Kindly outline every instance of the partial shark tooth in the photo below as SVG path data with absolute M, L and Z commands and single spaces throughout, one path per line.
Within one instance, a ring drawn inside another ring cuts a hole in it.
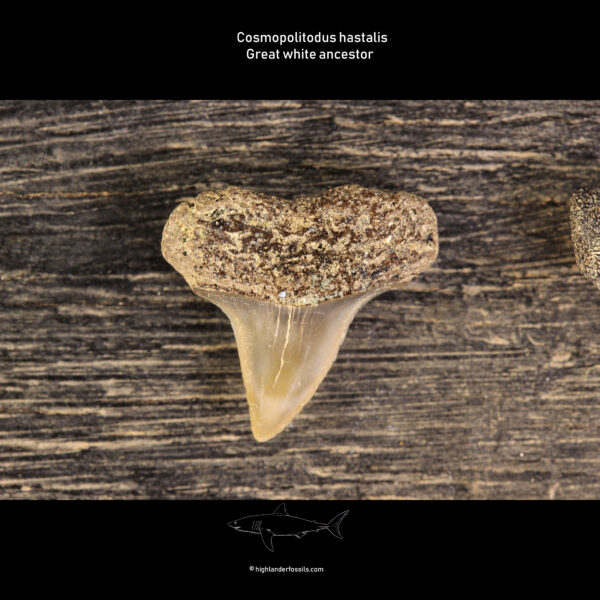
M 230 319 L 235 334 L 250 413 L 252 431 L 257 441 L 266 441 L 281 432 L 311 398 L 333 363 L 355 314 L 364 304 L 377 295 L 406 283 L 435 260 L 438 250 L 437 224 L 435 214 L 426 202 L 410 194 L 385 192 L 352 185 L 335 188 L 316 196 L 304 196 L 292 201 L 265 196 L 237 187 L 201 194 L 195 200 L 182 202 L 172 213 L 164 228 L 162 240 L 162 255 L 187 281 L 193 292 L 220 307 Z
M 577 265 L 583 275 L 589 279 L 600 289 L 600 185 L 592 185 L 580 189 L 571 196 L 570 203 L 570 215 L 571 233 Z

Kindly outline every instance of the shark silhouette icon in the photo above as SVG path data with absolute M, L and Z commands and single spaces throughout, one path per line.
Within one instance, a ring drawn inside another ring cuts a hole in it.
M 323 523 L 290 515 L 287 511 L 284 502 L 277 507 L 273 513 L 253 515 L 229 522 L 229 526 L 238 531 L 261 535 L 263 542 L 267 549 L 273 552 L 273 536 L 294 536 L 299 539 L 308 533 L 326 530 L 339 539 L 343 539 L 339 529 L 340 524 L 349 511 L 349 509 L 337 515 L 327 523 Z

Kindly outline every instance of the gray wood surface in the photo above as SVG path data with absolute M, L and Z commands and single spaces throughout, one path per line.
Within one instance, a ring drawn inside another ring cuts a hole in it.
M 524 101 L 83 101 L 2 101 L 0 111 L 0 498 L 260 498 L 264 499 L 467 498 L 600 498 L 600 293 L 576 271 L 570 238 L 567 200 L 576 187 L 600 179 L 600 102 Z M 428 200 L 438 215 L 441 249 L 435 266 L 400 291 L 387 293 L 370 302 L 355 318 L 336 363 L 310 403 L 283 434 L 262 445 L 252 439 L 234 337 L 225 315 L 193 295 L 181 277 L 160 256 L 160 236 L 165 221 L 179 199 L 232 184 L 286 197 L 347 183 L 415 193 Z

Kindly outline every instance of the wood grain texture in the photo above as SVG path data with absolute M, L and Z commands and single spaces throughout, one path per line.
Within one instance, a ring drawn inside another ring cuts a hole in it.
M 323 498 L 599 498 L 600 490 L 600 294 L 576 269 L 569 231 L 568 198 L 578 186 L 600 180 L 600 102 L 541 101 L 317 101 L 126 101 L 46 102 L 3 101 L 0 110 L 0 498 Z M 179 199 L 230 184 L 288 198 L 347 183 L 413 193 L 427 199 L 439 218 L 440 250 L 436 264 L 401 291 L 383 294 L 365 307 L 353 322 L 336 363 L 308 406 L 285 432 L 264 445 L 252 439 L 233 332 L 223 313 L 193 295 L 181 277 L 160 257 L 161 229 Z

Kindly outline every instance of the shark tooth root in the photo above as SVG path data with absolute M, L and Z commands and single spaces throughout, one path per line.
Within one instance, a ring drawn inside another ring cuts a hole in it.
M 570 217 L 571 233 L 576 261 L 581 273 L 590 280 L 600 289 L 600 185 L 590 185 L 582 188 L 573 194 L 570 200 Z

